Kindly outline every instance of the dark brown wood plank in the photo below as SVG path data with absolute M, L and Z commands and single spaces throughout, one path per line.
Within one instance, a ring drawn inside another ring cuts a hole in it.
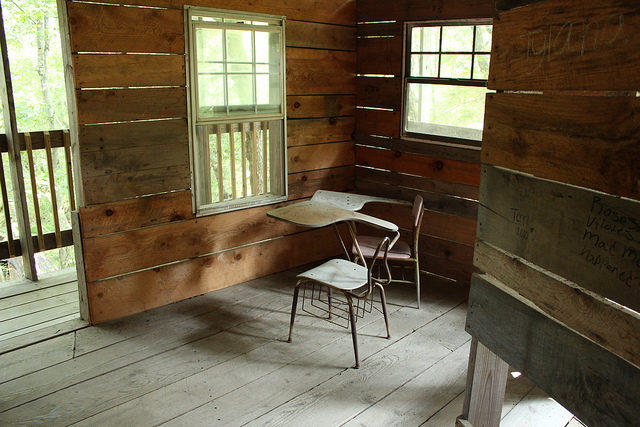
M 514 8 L 519 7 L 538 2 L 544 0 L 496 0 L 496 9 L 499 11 L 509 10 Z
M 131 231 L 84 239 L 86 277 L 89 282 L 173 262 L 213 253 L 301 231 L 305 229 L 267 216 L 266 212 L 282 205 L 270 205 L 260 207 L 207 216 L 186 221 L 166 223 L 153 227 L 147 227 Z M 135 258 L 130 255 L 136 253 Z
M 429 192 L 406 188 L 382 182 L 356 179 L 356 192 L 383 197 L 407 200 L 412 201 L 416 194 L 420 194 L 423 198 L 425 208 L 431 210 L 473 219 L 477 218 L 478 204 L 476 201 L 469 200 L 440 193 Z
M 106 55 L 92 54 L 74 54 L 73 59 L 75 75 L 75 88 L 103 88 L 126 87 L 161 86 L 185 86 L 186 82 L 185 65 L 185 57 L 181 55 L 147 55 L 113 54 Z
M 324 228 L 272 240 L 258 244 L 140 272 L 112 279 L 88 284 L 88 289 L 92 323 L 97 323 L 139 312 L 232 285 L 338 254 L 340 249 L 332 228 Z M 313 247 L 313 250 L 300 250 Z
M 289 19 L 313 21 L 323 23 L 329 23 L 347 25 L 355 25 L 355 0 L 325 0 L 321 1 L 313 0 L 262 0 L 258 2 L 248 3 L 242 0 L 225 0 L 215 3 L 216 8 L 246 12 L 261 13 L 284 16 Z M 182 10 L 184 5 L 212 7 L 211 0 L 127 0 L 125 4 L 178 9 Z M 90 0 L 88 2 L 120 4 L 120 0 Z
M 141 172 L 146 170 L 177 166 L 189 166 L 189 153 L 188 146 L 183 144 L 170 143 L 154 145 L 152 148 L 147 146 L 126 148 L 115 150 L 109 150 L 93 151 L 81 153 L 82 171 L 83 178 L 93 177 L 116 174 Z
M 637 409 L 640 405 L 640 370 L 611 353 L 531 308 L 517 298 L 516 294 L 508 294 L 502 284 L 485 276 L 473 276 L 469 298 L 466 330 L 516 370 L 524 374 L 587 425 L 631 425 L 637 421 Z
M 360 76 L 356 78 L 357 100 L 357 106 L 371 107 L 386 108 L 398 111 L 401 107 L 402 93 L 402 79 L 399 77 L 387 78 L 389 77 L 368 77 Z
M 79 132 L 80 148 L 80 153 L 99 151 L 125 149 L 131 147 L 147 147 L 150 153 L 155 145 L 173 144 L 188 146 L 188 128 L 186 119 L 173 119 L 168 120 L 148 121 L 85 126 L 80 126 Z
M 357 71 L 360 74 L 375 74 L 394 75 L 399 76 L 402 72 L 402 53 L 403 39 L 399 36 L 393 36 L 391 37 L 383 37 L 361 38 L 357 38 L 357 48 L 358 52 Z
M 183 10 L 178 10 L 114 6 L 110 5 L 67 2 L 72 52 L 102 52 L 185 53 Z
M 478 200 L 479 187 L 425 178 L 413 175 L 384 171 L 362 167 L 356 167 L 356 176 L 358 181 L 363 180 L 370 181 L 397 187 L 409 188 L 437 194 L 450 195 L 462 198 L 474 200 Z
M 527 176 L 490 166 L 483 166 L 480 200 L 478 235 L 480 239 L 538 265 L 583 287 L 635 310 L 640 310 L 640 202 L 634 201 Z
M 126 200 L 117 202 L 79 208 L 83 239 L 106 234 L 132 230 L 143 227 L 193 218 L 192 207 L 192 192 L 188 190 Z
M 401 22 L 379 22 L 375 23 L 358 23 L 357 28 L 357 37 L 378 36 L 402 36 L 403 32 L 403 26 Z
M 169 118 L 181 118 L 186 117 L 186 90 L 182 87 L 170 88 L 121 89 L 105 90 L 85 90 L 77 91 L 78 119 L 80 125 L 114 122 Z
M 425 140 L 426 141 L 414 141 L 391 138 L 383 138 L 371 135 L 356 134 L 356 140 L 357 144 L 389 149 L 402 152 L 426 155 L 432 157 L 437 157 L 471 163 L 480 163 L 480 149 L 473 147 L 462 147 Z
M 382 136 L 392 138 L 398 138 L 400 133 L 401 119 L 401 113 L 397 111 L 393 111 L 359 108 L 356 111 L 357 124 L 357 134 Z
M 469 283 L 472 275 L 476 269 L 470 264 L 464 264 L 431 255 L 431 254 L 421 251 L 420 256 L 421 270 L 447 278 L 454 280 L 460 283 Z
M 341 94 L 355 94 L 356 55 L 354 52 L 333 51 L 316 49 L 287 48 L 286 52 L 287 60 L 287 95 Z
M 312 118 L 327 117 L 350 116 L 355 115 L 355 95 L 324 95 L 302 96 L 291 95 L 287 97 L 287 117 L 291 119 L 296 118 Z
M 330 117 L 332 118 L 308 119 L 296 119 L 287 121 L 287 142 L 288 146 L 297 146 L 313 144 L 351 140 L 355 129 L 355 117 Z
M 613 0 L 605 2 L 594 0 L 583 1 L 579 7 L 569 0 L 549 0 L 501 13 L 493 28 L 493 48 L 490 67 L 489 88 L 498 89 L 541 90 L 545 89 L 602 90 L 636 90 L 640 85 L 640 74 L 636 72 L 640 66 L 640 7 L 635 0 Z
M 320 189 L 336 191 L 348 191 L 354 188 L 354 166 L 344 166 L 341 167 L 289 174 L 288 179 L 289 200 L 312 196 L 314 192 Z
M 356 146 L 356 164 L 396 172 L 416 175 L 429 178 L 474 186 L 478 186 L 480 181 L 480 165 L 445 159 L 441 159 L 415 154 L 389 150 L 373 148 L 361 146 Z
M 184 165 L 136 172 L 106 175 L 83 178 L 85 192 L 85 201 L 87 205 L 98 204 L 147 195 L 187 189 L 191 187 L 190 169 L 188 163 Z
M 391 2 L 380 0 L 359 0 L 357 4 L 357 22 L 363 22 L 397 20 L 427 20 L 448 19 L 491 18 L 495 12 L 495 0 L 437 0 L 426 2 L 419 0 L 402 0 Z
M 293 147 L 287 149 L 288 161 L 288 172 L 292 173 L 350 165 L 354 165 L 354 157 L 353 142 L 352 141 L 342 142 Z
M 523 260 L 482 241 L 478 241 L 475 250 L 475 264 L 480 270 L 487 271 L 506 286 L 533 303 L 537 310 L 570 328 L 578 333 L 640 368 L 640 317 L 627 310 L 623 310 L 616 304 L 563 280 L 557 278 Z
M 486 113 L 482 158 L 484 162 L 532 174 L 540 177 L 600 190 L 612 194 L 640 199 L 640 145 L 637 140 L 640 133 L 640 99 L 635 97 L 569 96 L 555 95 L 490 94 L 487 98 Z
M 341 26 L 310 22 L 286 20 L 286 46 L 293 47 L 355 51 L 356 49 L 356 31 L 355 27 L 349 26 Z
M 452 261 L 469 266 L 473 264 L 474 247 L 472 246 L 444 239 L 426 235 L 421 235 L 419 242 L 419 252 L 422 254 L 428 254 L 441 259 Z

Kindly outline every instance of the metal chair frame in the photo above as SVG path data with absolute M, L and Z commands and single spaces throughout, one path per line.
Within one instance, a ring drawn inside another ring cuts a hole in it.
M 310 282 L 317 283 L 328 287 L 329 320 L 331 318 L 332 300 L 331 291 L 339 291 L 343 294 L 348 306 L 348 313 L 351 330 L 355 360 L 355 368 L 359 368 L 360 364 L 359 360 L 356 327 L 356 311 L 354 308 L 354 298 L 358 301 L 365 301 L 368 297 L 372 295 L 374 287 L 378 289 L 380 294 L 382 308 L 387 334 L 386 339 L 390 338 L 390 332 L 385 293 L 383 286 L 388 284 L 391 280 L 391 274 L 387 261 L 387 254 L 392 240 L 385 236 L 378 245 L 375 252 L 375 256 L 368 267 L 358 246 L 357 249 L 362 264 L 367 270 L 367 275 L 366 282 L 359 288 L 351 290 L 347 290 L 335 287 L 330 284 L 317 281 L 307 278 L 300 278 L 295 285 L 292 306 L 288 342 L 291 342 L 300 288 L 305 284 Z M 376 277 L 372 274 L 374 268 L 378 262 L 382 262 L 387 278 L 383 279 Z M 355 226 L 348 221 L 347 225 L 351 235 L 355 240 Z M 396 235 L 393 241 L 397 240 L 400 234 L 396 231 Z M 305 273 L 301 273 L 299 277 Z

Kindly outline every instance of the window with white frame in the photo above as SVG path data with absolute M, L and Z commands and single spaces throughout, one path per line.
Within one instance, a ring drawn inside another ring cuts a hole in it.
M 412 23 L 406 25 L 406 57 L 404 82 L 405 102 L 403 135 L 465 143 L 476 145 L 482 140 L 482 134 L 487 81 L 489 69 L 492 29 L 491 20 L 473 20 L 475 21 L 452 22 Z
M 187 7 L 189 69 L 190 123 L 196 209 L 198 213 L 211 213 L 276 202 L 286 199 L 285 87 L 284 58 L 284 17 Z

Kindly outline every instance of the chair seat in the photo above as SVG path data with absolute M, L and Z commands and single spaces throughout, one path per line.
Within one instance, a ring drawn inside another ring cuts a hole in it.
M 357 238 L 358 243 L 362 252 L 362 255 L 366 258 L 372 258 L 374 255 L 377 247 L 380 242 L 381 238 L 373 236 L 359 235 Z M 405 241 L 398 240 L 393 247 L 388 250 L 388 254 L 387 256 L 388 260 L 405 260 L 411 258 L 411 250 L 409 245 Z M 358 254 L 354 244 L 352 250 L 353 254 Z M 378 254 L 380 259 L 382 254 Z
M 353 290 L 367 285 L 368 281 L 367 270 L 365 267 L 343 259 L 332 259 L 318 266 L 297 275 L 298 278 L 313 280 L 336 289 L 345 290 Z

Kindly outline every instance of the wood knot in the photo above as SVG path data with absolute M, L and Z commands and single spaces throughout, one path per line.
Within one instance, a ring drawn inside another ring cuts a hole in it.
M 329 122 L 331 125 L 335 125 L 337 123 L 338 119 L 335 117 L 331 117 L 330 119 L 329 117 Z
M 393 156 L 396 158 L 400 158 L 402 156 L 402 152 L 398 151 L 394 151 Z
M 306 182 L 308 179 L 309 178 L 305 175 L 303 175 L 301 179 L 301 181 Z
M 241 253 L 237 253 L 234 257 L 236 261 L 237 261 L 241 260 L 243 256 L 242 255 Z
M 294 108 L 300 108 L 301 105 L 299 101 L 298 103 L 297 100 L 294 104 Z
M 114 212 L 113 210 L 109 208 L 109 209 L 106 210 L 105 213 L 106 216 L 111 216 L 115 213 Z
M 440 160 L 438 160 L 434 162 L 434 169 L 438 170 L 442 170 L 444 167 L 444 163 Z

